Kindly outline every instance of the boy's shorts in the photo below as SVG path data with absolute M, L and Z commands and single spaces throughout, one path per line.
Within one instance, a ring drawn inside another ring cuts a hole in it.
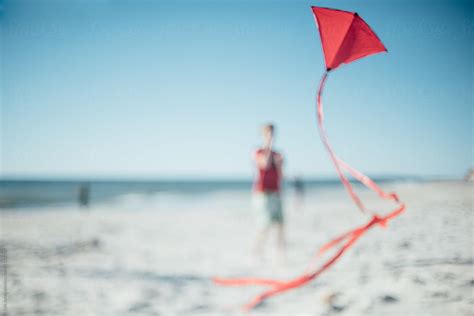
M 279 192 L 255 192 L 253 198 L 253 204 L 256 212 L 258 224 L 260 227 L 264 228 L 277 223 L 283 223 L 284 219 L 283 217 L 281 197 Z

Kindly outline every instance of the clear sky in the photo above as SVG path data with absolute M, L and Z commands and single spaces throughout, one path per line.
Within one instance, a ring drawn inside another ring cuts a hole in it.
M 473 6 L 471 1 L 256 1 L 86 1 L 0 1 L 1 51 L 1 176 L 118 177 L 247 177 L 252 174 L 250 153 L 260 142 L 259 125 L 270 120 L 277 125 L 276 147 L 285 154 L 287 175 L 329 176 L 336 175 L 317 134 L 314 95 L 325 66 L 320 41 L 309 6 L 318 5 L 358 12 L 377 33 L 390 52 L 375 55 L 345 66 L 332 73 L 326 86 L 324 99 L 327 130 L 336 152 L 354 166 L 370 174 L 461 175 L 473 164 Z

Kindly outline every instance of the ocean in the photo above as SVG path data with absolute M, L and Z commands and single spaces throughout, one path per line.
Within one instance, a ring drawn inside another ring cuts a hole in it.
M 0 209 L 45 207 L 46 206 L 62 206 L 80 203 L 80 188 L 88 187 L 88 202 L 92 205 L 112 201 L 123 196 L 132 194 L 141 196 L 160 195 L 182 195 L 183 197 L 218 192 L 243 192 L 250 191 L 252 187 L 252 179 L 203 180 L 126 180 L 55 180 L 51 179 L 11 180 L 0 180 Z M 338 178 L 328 179 L 308 179 L 302 182 L 306 189 L 318 188 L 330 188 L 340 185 Z M 395 177 L 378 177 L 374 179 L 379 183 L 385 183 L 415 181 L 422 181 L 415 177 Z M 286 181 L 283 189 L 292 190 L 293 186 L 292 181 Z

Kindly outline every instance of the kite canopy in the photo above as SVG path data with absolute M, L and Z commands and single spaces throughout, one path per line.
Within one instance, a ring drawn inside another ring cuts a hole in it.
M 342 64 L 347 64 L 363 57 L 381 52 L 387 51 L 384 45 L 373 31 L 367 24 L 357 13 L 339 10 L 313 6 L 312 9 L 320 35 L 325 58 L 326 67 L 328 71 L 332 70 L 338 67 Z

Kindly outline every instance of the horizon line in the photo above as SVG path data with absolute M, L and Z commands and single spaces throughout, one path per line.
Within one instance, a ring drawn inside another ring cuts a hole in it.
M 250 176 L 220 175 L 222 176 L 213 175 L 209 176 L 201 175 L 158 175 L 150 176 L 128 175 L 87 175 L 83 176 L 73 175 L 0 175 L 0 182 L 7 181 L 49 181 L 82 182 L 94 181 L 115 182 L 166 182 L 170 181 L 205 182 L 219 182 L 224 181 L 235 182 L 242 181 L 249 182 L 253 181 L 254 177 Z M 391 173 L 374 173 L 367 176 L 377 180 L 407 179 L 428 180 L 451 180 L 462 179 L 463 175 L 433 174 L 413 174 Z M 300 178 L 304 181 L 339 181 L 338 175 L 303 175 L 299 174 L 283 177 L 283 181 L 291 181 L 296 178 Z

